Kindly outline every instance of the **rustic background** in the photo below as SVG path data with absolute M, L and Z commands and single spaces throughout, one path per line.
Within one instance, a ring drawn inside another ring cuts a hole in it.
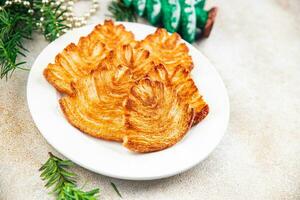
M 211 60 L 223 79 L 228 90 L 231 107 L 231 116 L 228 129 L 221 143 L 207 159 L 192 169 L 182 174 L 162 180 L 135 182 L 115 179 L 96 174 L 79 167 L 74 168 L 82 180 L 87 180 L 86 188 L 101 187 L 101 200 L 119 199 L 110 185 L 110 180 L 115 183 L 123 195 L 124 199 L 136 200 L 141 199 L 145 200 L 162 199 L 167 200 L 186 199 L 265 200 L 295 200 L 300 199 L 300 70 L 300 0 L 294 0 L 208 0 L 207 8 L 216 5 L 220 8 L 214 29 L 209 39 L 195 44 L 197 48 Z M 35 126 L 28 111 L 26 99 L 26 85 L 28 72 L 18 70 L 9 81 L 0 80 L 0 200 L 12 199 L 17 200 L 37 200 L 52 199 L 47 194 L 39 177 L 38 169 L 47 158 L 47 152 L 52 152 L 59 155 L 44 139 Z M 30 67 L 38 54 L 48 44 L 41 36 L 36 35 L 33 41 L 29 41 L 26 46 L 30 51 L 26 59 Z M 91 22 L 96 22 L 104 18 L 108 1 L 101 1 L 101 7 L 96 17 L 92 18 Z M 88 8 L 87 2 L 80 5 Z

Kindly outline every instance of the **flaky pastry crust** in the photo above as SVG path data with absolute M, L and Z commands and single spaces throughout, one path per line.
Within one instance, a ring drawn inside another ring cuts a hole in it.
M 171 75 L 174 71 L 177 65 L 181 65 L 186 71 L 191 71 L 193 67 L 192 57 L 188 53 L 188 47 L 181 41 L 181 37 L 176 33 L 170 34 L 164 29 L 158 28 L 155 33 L 149 35 L 143 40 L 139 42 L 138 46 L 145 49 L 149 51 L 156 65 L 163 64 Z
M 170 85 L 177 93 L 181 100 L 187 103 L 193 108 L 195 112 L 195 116 L 193 124 L 194 125 L 198 124 L 201 120 L 205 118 L 209 112 L 209 108 L 208 106 L 201 95 L 189 73 L 189 72 L 180 66 L 176 66 L 175 70 L 173 74 L 169 75 L 164 65 L 161 64 L 156 66 L 149 72 L 147 76 L 154 80 L 160 81 L 167 85 Z
M 75 91 L 72 95 L 66 96 L 60 99 L 60 105 L 66 117 L 71 124 L 85 133 L 105 140 L 122 141 L 126 133 L 125 127 L 124 106 L 128 92 L 128 91 L 132 84 L 130 71 L 127 67 L 119 66 L 116 70 L 106 69 L 97 70 L 84 77 L 75 83 L 73 81 L 72 86 Z
M 102 65 L 103 65 L 107 68 L 113 68 L 120 65 L 128 67 L 131 71 L 133 76 L 131 77 L 135 80 L 138 80 L 145 76 L 148 72 L 154 68 L 154 62 L 150 55 L 149 51 L 141 48 L 137 48 L 132 46 L 133 45 L 121 45 L 123 46 L 119 46 L 112 51 L 110 53 L 107 57 L 103 62 Z
M 126 31 L 124 25 L 116 25 L 110 20 L 106 20 L 103 25 L 97 25 L 94 29 L 89 35 L 85 37 L 81 37 L 77 45 L 73 43 L 69 45 L 60 53 L 55 57 L 55 62 L 48 64 L 47 68 L 44 71 L 44 75 L 48 82 L 52 84 L 58 91 L 64 93 L 69 94 L 73 93 L 71 85 L 72 80 L 74 82 L 79 79 L 91 73 L 91 71 L 97 69 L 99 65 L 112 49 L 126 44 L 135 45 L 134 35 L 130 32 Z
M 168 86 L 161 82 L 157 81 L 153 81 L 149 78 L 145 78 L 135 83 L 135 85 L 131 88 L 128 99 L 125 106 L 125 113 L 126 127 L 129 133 L 124 138 L 123 145 L 127 148 L 133 151 L 143 153 L 157 151 L 167 148 L 173 145 L 183 138 L 183 137 L 187 132 L 192 124 L 194 116 L 194 112 L 192 108 L 190 108 L 188 104 L 183 102 L 177 95 L 176 91 L 173 90 L 172 87 Z
M 188 53 L 188 47 L 180 41 L 180 37 L 177 33 L 170 35 L 163 29 L 159 29 L 153 34 L 148 36 L 140 42 L 136 42 L 132 33 L 125 30 L 124 25 L 116 25 L 111 21 L 105 21 L 104 25 L 97 25 L 89 35 L 80 39 L 78 44 L 70 44 L 56 57 L 54 63 L 48 65 L 44 72 L 46 78 L 58 91 L 67 94 L 58 101 L 68 121 L 75 127 L 85 133 L 98 138 L 120 142 L 128 149 L 137 152 L 143 153 L 157 151 L 170 147 L 182 139 L 192 125 L 196 124 L 206 117 L 209 111 L 209 107 L 203 99 L 190 75 L 193 65 L 192 60 Z

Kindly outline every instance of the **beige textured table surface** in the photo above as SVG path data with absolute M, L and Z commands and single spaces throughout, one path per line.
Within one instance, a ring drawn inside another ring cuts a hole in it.
M 119 199 L 110 185 L 110 181 L 115 182 L 125 199 L 135 200 L 140 199 L 150 200 L 157 199 L 171 200 L 182 199 L 271 200 L 287 199 L 292 200 L 300 200 L 300 20 L 300 0 L 233 0 L 229 1 L 221 0 L 211 0 L 207 4 L 219 6 L 220 10 L 212 35 L 208 40 L 199 42 L 195 44 L 213 63 L 223 79 L 228 90 L 231 107 L 231 117 L 227 132 L 221 143 L 207 159 L 194 168 L 182 174 L 162 180 L 140 182 L 119 180 L 96 174 L 79 167 L 74 168 L 82 180 L 88 180 L 86 188 L 101 187 L 101 200 Z M 38 169 L 47 158 L 47 152 L 52 152 L 59 155 L 44 139 L 35 126 L 28 111 L 26 99 L 26 84 L 28 73 L 23 71 L 17 71 L 9 81 L 0 80 L 0 200 L 36 200 L 53 199 L 47 195 L 39 176 Z M 39 53 L 47 44 L 41 36 L 35 36 L 34 41 L 30 41 L 26 44 L 30 51 L 26 59 L 30 66 Z M 97 21 L 106 12 L 106 1 L 101 1 L 101 8 L 98 13 L 91 21 Z

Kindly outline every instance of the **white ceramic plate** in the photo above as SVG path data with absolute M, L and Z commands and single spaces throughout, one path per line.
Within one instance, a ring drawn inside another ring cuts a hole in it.
M 195 65 L 192 75 L 197 86 L 200 90 L 210 107 L 210 113 L 204 120 L 190 130 L 184 138 L 179 143 L 172 147 L 165 150 L 153 153 L 143 154 L 138 154 L 130 152 L 119 143 L 105 141 L 91 137 L 81 132 L 68 123 L 60 109 L 58 101 L 60 94 L 47 82 L 43 76 L 43 71 L 47 64 L 54 61 L 55 55 L 71 42 L 77 42 L 81 36 L 84 36 L 91 32 L 95 24 L 92 24 L 69 32 L 48 45 L 39 55 L 31 69 L 27 86 L 27 93 L 28 105 L 33 119 L 40 132 L 52 146 L 62 154 L 79 165 L 92 171 L 105 175 L 121 179 L 140 180 L 146 180 L 157 179 L 171 176 L 182 172 L 194 166 L 204 159 L 210 154 L 220 141 L 227 127 L 229 116 L 229 103 L 227 93 L 223 83 L 220 77 L 210 62 L 195 48 L 191 45 L 187 43 Z M 135 34 L 136 39 L 142 39 L 147 35 L 154 32 L 155 28 L 150 26 L 134 23 L 127 23 L 123 22 L 124 26 Z

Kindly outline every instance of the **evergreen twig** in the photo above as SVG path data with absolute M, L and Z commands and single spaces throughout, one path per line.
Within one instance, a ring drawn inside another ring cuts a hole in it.
M 55 5 L 55 0 L 52 0 L 48 3 L 42 3 L 42 0 L 29 0 L 30 4 L 30 7 L 27 7 L 21 4 L 15 4 L 7 6 L 3 6 L 5 1 L 0 0 L 0 4 L 1 6 L 0 15 L 0 79 L 10 77 L 16 69 L 29 69 L 22 66 L 27 62 L 22 61 L 18 61 L 17 57 L 20 55 L 25 57 L 26 48 L 23 45 L 24 40 L 31 39 L 32 32 L 40 29 L 41 28 L 44 35 L 47 40 L 52 41 L 58 37 L 62 34 L 64 30 L 68 28 L 65 24 L 65 20 L 63 17 L 65 10 L 61 12 L 60 5 Z M 31 8 L 34 12 L 31 14 L 27 13 Z M 41 23 L 41 27 L 38 26 L 39 23 Z M 42 17 L 43 21 L 40 21 Z
M 32 25 L 32 19 L 24 14 L 21 13 L 17 15 L 14 12 L 2 10 L 0 13 L 0 61 L 1 59 L 0 68 L 0 78 L 8 78 L 9 74 L 12 75 L 16 68 L 25 69 L 20 66 L 26 63 L 18 60 L 17 62 L 17 56 L 20 55 L 25 56 L 25 51 L 28 51 L 24 48 L 22 43 L 23 39 L 31 39 L 29 37 L 34 29 Z
M 108 8 L 108 9 L 112 15 L 113 18 L 118 21 L 123 21 L 136 22 L 137 20 L 137 16 L 132 6 L 129 7 L 125 6 L 122 0 L 113 0 L 110 4 Z
M 49 153 L 49 158 L 43 166 L 38 170 L 41 171 L 41 175 L 42 180 L 46 181 L 45 187 L 48 188 L 53 187 L 52 191 L 56 196 L 58 200 L 96 200 L 99 193 L 99 189 L 94 189 L 90 191 L 85 192 L 78 188 L 77 188 L 75 179 L 76 175 L 68 170 L 69 167 L 74 165 L 71 161 L 67 160 L 63 160 L 59 158 L 51 153 Z

